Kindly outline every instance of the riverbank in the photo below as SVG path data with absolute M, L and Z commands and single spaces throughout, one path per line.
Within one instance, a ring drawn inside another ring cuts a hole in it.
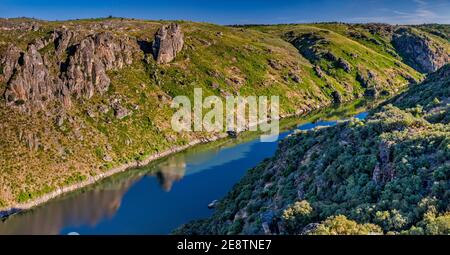
M 60 196 L 86 187 L 95 184 L 99 181 L 130 169 L 141 167 L 149 164 L 154 161 L 176 153 L 181 152 L 197 145 L 210 143 L 224 138 L 231 137 L 226 133 L 222 133 L 217 135 L 201 139 L 194 140 L 187 144 L 182 146 L 175 146 L 165 151 L 151 155 L 143 160 L 136 160 L 132 162 L 112 168 L 105 172 L 95 176 L 89 177 L 84 181 L 64 187 L 58 189 L 41 197 L 28 202 L 0 209 L 0 218 L 4 218 L 12 215 L 18 213 L 34 208 Z M 281 116 L 280 121 L 296 118 L 294 122 L 298 123 L 298 118 L 306 118 L 311 117 L 313 122 L 316 118 L 329 117 L 338 114 L 342 114 L 343 111 L 347 111 L 350 116 L 355 109 L 356 108 L 365 109 L 372 106 L 366 101 L 357 100 L 335 108 L 326 106 L 321 109 L 314 110 L 307 113 L 299 114 L 292 114 Z M 289 121 L 286 122 L 288 123 L 280 124 L 280 128 L 294 125 Z M 246 133 L 248 129 L 256 124 L 250 125 L 238 133 Z
M 136 160 L 132 162 L 113 168 L 101 174 L 95 176 L 89 177 L 85 180 L 79 183 L 60 188 L 54 191 L 36 199 L 25 203 L 19 204 L 5 208 L 0 208 L 0 219 L 4 218 L 23 211 L 32 209 L 32 208 L 45 203 L 64 194 L 75 191 L 77 190 L 96 183 L 101 180 L 111 176 L 118 173 L 123 172 L 130 169 L 140 167 L 148 164 L 153 161 L 170 155 L 179 152 L 183 151 L 191 147 L 199 144 L 203 144 L 211 142 L 228 137 L 228 133 L 221 133 L 221 134 L 206 138 L 202 139 L 195 140 L 185 145 L 181 146 L 177 146 L 163 152 L 154 154 L 143 160 Z

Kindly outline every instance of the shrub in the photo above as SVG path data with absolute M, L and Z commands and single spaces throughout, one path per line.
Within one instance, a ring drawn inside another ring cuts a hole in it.
M 372 224 L 359 224 L 355 221 L 349 220 L 343 215 L 339 215 L 337 216 L 333 216 L 328 218 L 317 227 L 317 228 L 308 234 L 315 235 L 358 235 L 379 234 L 383 234 L 383 232 L 379 226 Z
M 303 201 L 299 201 L 289 206 L 283 211 L 282 218 L 285 223 L 287 227 L 289 232 L 300 232 L 303 227 L 309 222 L 312 216 L 313 209 L 310 205 L 308 201 L 304 200 Z

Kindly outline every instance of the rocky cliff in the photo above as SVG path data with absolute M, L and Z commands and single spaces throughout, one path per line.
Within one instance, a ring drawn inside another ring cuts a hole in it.
M 73 47 L 73 53 L 69 55 L 61 74 L 60 75 L 63 79 L 69 91 L 78 97 L 91 98 L 96 93 L 102 94 L 108 90 L 110 83 L 110 79 L 106 72 L 110 70 L 114 70 L 120 69 L 126 65 L 132 64 L 133 58 L 132 54 L 137 50 L 137 44 L 129 38 L 118 38 L 107 32 L 95 34 L 82 39 L 80 43 L 69 47 Z
M 426 73 L 434 72 L 435 71 L 450 61 L 450 54 L 448 48 L 444 45 L 440 44 L 437 40 L 433 40 L 430 36 L 420 32 L 412 28 L 400 28 L 395 31 L 392 38 L 392 42 L 397 51 L 404 59 L 406 63 L 421 72 Z
M 121 36 L 117 36 L 109 32 L 96 32 L 86 35 L 77 31 L 64 28 L 59 28 L 43 38 L 37 38 L 27 46 L 27 50 L 22 53 L 14 44 L 10 44 L 0 60 L 3 67 L 3 74 L 1 78 L 7 85 L 4 95 L 7 105 L 30 109 L 37 105 L 43 105 L 48 101 L 56 99 L 62 102 L 66 106 L 70 106 L 72 97 L 90 99 L 95 93 L 104 94 L 108 89 L 111 81 L 106 72 L 113 70 L 118 70 L 133 63 L 133 54 L 139 54 L 140 50 L 136 38 Z M 157 63 L 169 63 L 183 47 L 183 35 L 178 24 L 163 25 L 155 35 L 153 46 L 154 53 Z M 42 55 L 40 50 L 50 45 L 53 44 L 52 51 Z
M 60 100 L 66 106 L 70 105 L 70 96 L 90 98 L 96 92 L 102 94 L 109 88 L 110 80 L 106 73 L 107 71 L 121 68 L 132 63 L 132 55 L 138 46 L 128 38 L 117 38 L 110 33 L 104 32 L 87 36 L 79 42 L 72 42 L 75 32 L 67 30 L 54 32 L 51 36 L 55 40 L 46 42 L 39 38 L 33 43 L 29 44 L 26 51 L 22 52 L 13 45 L 9 45 L 7 50 L 2 59 L 3 69 L 3 79 L 8 84 L 4 94 L 7 105 L 20 107 L 41 104 L 56 99 Z M 55 52 L 52 53 L 55 59 L 59 58 L 61 62 L 51 62 L 50 55 L 43 55 L 38 51 L 51 43 L 54 43 Z M 65 55 L 66 59 L 60 59 Z M 56 66 L 56 72 L 52 71 Z

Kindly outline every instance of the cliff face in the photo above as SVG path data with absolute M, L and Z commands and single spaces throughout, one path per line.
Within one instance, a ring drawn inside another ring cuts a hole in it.
M 111 33 L 103 32 L 88 37 L 82 40 L 79 44 L 68 47 L 73 47 L 73 54 L 68 57 L 66 70 L 61 74 L 70 92 L 77 97 L 91 98 L 95 92 L 102 94 L 107 91 L 110 84 L 110 79 L 106 73 L 107 71 L 120 69 L 126 65 L 132 64 L 133 58 L 132 54 L 137 50 L 137 44 L 128 38 L 116 38 Z
M 435 40 L 431 39 L 430 37 L 411 28 L 401 28 L 396 30 L 392 38 L 392 42 L 397 51 L 404 59 L 406 63 L 422 73 L 430 73 L 435 71 L 450 61 L 449 51 Z
M 9 45 L 2 61 L 4 66 L 3 79 L 8 84 L 4 95 L 8 106 L 27 107 L 38 104 L 42 104 L 55 99 L 60 100 L 66 106 L 70 105 L 72 95 L 77 98 L 91 98 L 95 92 L 102 94 L 109 88 L 110 80 L 106 72 L 113 69 L 117 70 L 132 63 L 133 58 L 132 54 L 137 51 L 137 43 L 127 38 L 119 38 L 107 32 L 98 33 L 85 37 L 77 42 L 75 32 L 67 30 L 53 32 L 50 37 L 54 40 L 48 40 L 39 38 L 33 43 L 29 44 L 26 51 L 22 52 L 13 45 Z M 54 43 L 54 51 L 49 54 L 42 56 L 39 50 L 49 45 L 50 43 Z M 50 54 L 55 57 L 50 59 Z
M 139 54 L 139 47 L 135 38 L 117 36 L 109 32 L 99 32 L 87 35 L 64 28 L 54 31 L 44 38 L 38 38 L 29 44 L 26 51 L 22 53 L 14 44 L 9 45 L 1 60 L 3 68 L 2 80 L 8 84 L 4 95 L 7 105 L 26 108 L 31 105 L 44 105 L 46 101 L 59 100 L 66 106 L 71 106 L 71 96 L 77 98 L 90 98 L 96 93 L 102 94 L 108 90 L 111 81 L 107 74 L 107 71 L 120 69 L 127 65 L 131 65 L 133 61 L 133 54 Z M 183 48 L 183 34 L 178 24 L 164 25 L 157 31 L 153 45 L 153 50 L 157 63 L 167 63 L 173 60 L 178 52 Z M 48 52 L 43 57 L 39 51 L 50 44 L 54 44 L 54 52 Z

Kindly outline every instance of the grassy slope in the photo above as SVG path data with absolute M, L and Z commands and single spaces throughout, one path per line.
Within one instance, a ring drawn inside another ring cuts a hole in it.
M 421 25 L 415 26 L 418 28 L 429 33 L 440 37 L 447 40 L 448 41 L 450 41 L 450 25 L 446 24 L 424 24 L 426 25 Z
M 331 128 L 302 132 L 284 140 L 275 156 L 251 170 L 247 174 L 220 203 L 212 218 L 187 225 L 176 231 L 186 233 L 263 233 L 263 223 L 267 222 L 274 232 L 295 234 L 302 233 L 309 223 L 320 223 L 310 234 L 365 234 L 372 233 L 449 234 L 450 230 L 449 206 L 450 202 L 449 184 L 450 134 L 449 124 L 450 72 L 450 65 L 446 65 L 438 72 L 432 75 L 422 84 L 413 87 L 406 92 L 393 99 L 386 105 L 373 111 L 365 121 L 354 120 Z M 381 171 L 380 175 L 373 174 L 377 168 Z
M 417 73 L 411 72 L 411 68 L 401 62 L 392 46 L 385 38 L 381 39 L 379 35 L 372 35 L 363 29 L 353 26 L 338 24 L 312 24 L 308 25 L 296 25 L 258 26 L 253 28 L 269 33 L 274 34 L 284 37 L 288 33 L 293 33 L 295 37 L 302 36 L 313 33 L 322 38 L 326 43 L 319 45 L 319 51 L 325 52 L 329 52 L 337 58 L 342 58 L 352 67 L 352 71 L 348 73 L 341 68 L 337 67 L 332 61 L 322 58 L 315 62 L 327 75 L 327 80 L 332 84 L 343 89 L 342 84 L 355 88 L 355 93 L 361 93 L 360 89 L 360 84 L 356 78 L 358 73 L 366 76 L 369 71 L 374 73 L 380 90 L 384 89 L 391 93 L 397 88 L 399 84 L 405 84 L 405 79 L 411 74 L 413 78 L 418 79 L 422 78 Z M 365 39 L 359 39 L 351 36 L 352 33 L 363 34 Z M 382 45 L 375 44 L 369 40 L 374 39 Z M 389 86 L 389 84 L 396 84 L 396 86 Z
M 159 66 L 152 60 L 145 62 L 143 52 L 136 53 L 134 64 L 121 70 L 109 72 L 112 82 L 108 93 L 102 96 L 96 95 L 91 100 L 79 101 L 66 113 L 68 117 L 61 128 L 54 124 L 59 105 L 53 105 L 49 108 L 29 115 L 7 108 L 0 101 L 0 120 L 2 131 L 0 138 L 0 179 L 2 184 L 0 192 L 0 207 L 27 201 L 62 186 L 80 181 L 118 165 L 147 156 L 210 134 L 200 133 L 175 134 L 170 128 L 170 117 L 174 111 L 170 107 L 170 98 L 179 95 L 193 95 L 193 87 L 203 87 L 205 95 L 239 94 L 244 95 L 279 95 L 282 114 L 304 112 L 331 104 L 333 90 L 338 90 L 349 100 L 362 94 L 363 90 L 355 78 L 355 71 L 349 74 L 324 63 L 320 64 L 330 75 L 320 79 L 314 71 L 312 63 L 299 54 L 297 49 L 283 39 L 279 31 L 284 31 L 289 28 L 275 26 L 262 29 L 226 27 L 203 23 L 181 22 L 185 37 L 185 45 L 182 51 L 172 63 Z M 395 90 L 406 84 L 405 75 L 420 79 L 421 75 L 403 64 L 394 65 L 398 60 L 379 49 L 373 48 L 350 39 L 335 32 L 323 32 L 330 42 L 330 50 L 348 60 L 353 66 L 367 70 L 375 70 L 382 78 L 382 86 L 389 90 Z M 150 21 L 110 19 L 57 22 L 39 22 L 42 28 L 38 31 L 3 31 L 0 37 L 0 53 L 10 41 L 23 49 L 36 38 L 44 36 L 57 27 L 64 26 L 86 32 L 95 24 L 105 24 L 109 27 L 92 28 L 97 31 L 111 31 L 122 36 L 126 35 L 149 42 L 162 23 Z M 114 119 L 112 110 L 104 114 L 97 110 L 100 105 L 108 105 L 113 98 L 120 98 L 123 105 L 132 111 L 131 115 L 121 120 Z M 34 137 L 40 142 L 38 148 L 30 150 L 25 141 L 27 137 Z M 324 30 L 311 26 L 297 26 L 298 33 L 310 31 Z M 297 84 L 288 74 L 293 72 L 303 80 Z M 362 56 L 355 61 L 347 56 L 352 52 Z M 40 51 L 52 54 L 52 45 Z M 268 65 L 269 60 L 277 62 L 278 68 Z M 94 117 L 87 116 L 86 110 L 94 111 Z M 103 161 L 104 156 L 112 157 L 112 162 Z M 219 84 L 219 88 L 212 88 L 212 82 Z M 4 90 L 5 84 L 0 84 L 0 91 Z M 239 83 L 229 82 L 232 77 Z

